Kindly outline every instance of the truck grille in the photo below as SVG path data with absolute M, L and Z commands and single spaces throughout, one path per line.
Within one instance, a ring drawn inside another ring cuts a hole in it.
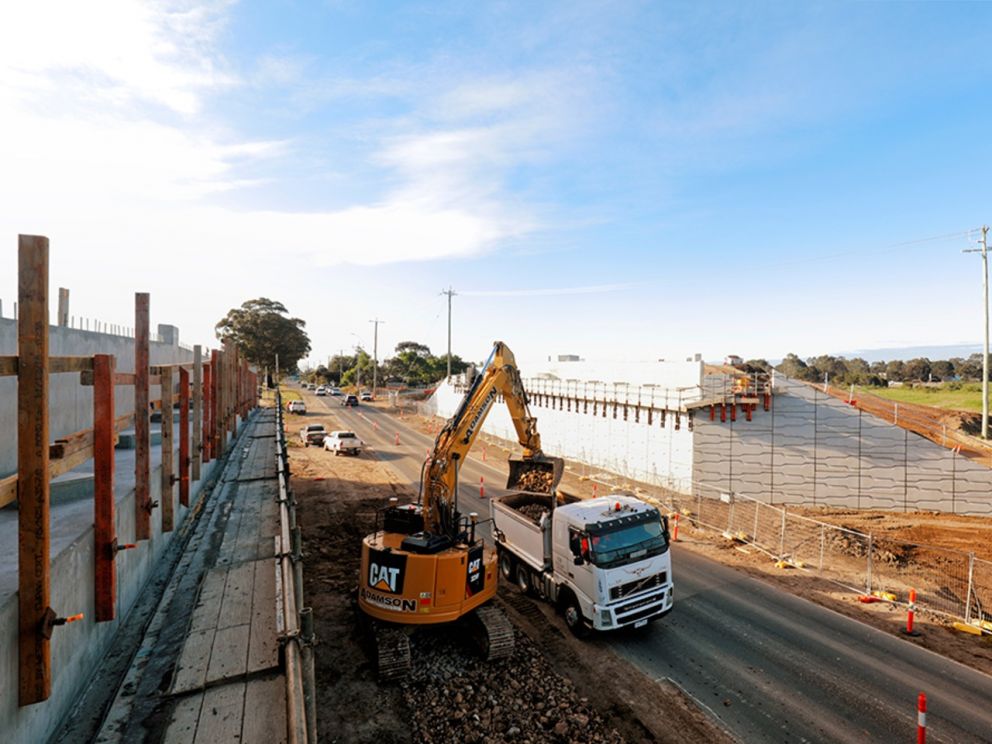
M 662 572 L 657 574 L 610 588 L 610 596 L 611 600 L 617 600 L 663 585 L 666 581 L 666 572 Z

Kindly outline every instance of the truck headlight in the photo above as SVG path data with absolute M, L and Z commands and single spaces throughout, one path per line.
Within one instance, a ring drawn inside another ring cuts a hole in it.
M 612 615 L 609 609 L 602 609 L 600 612 L 600 618 L 602 626 L 608 626 L 612 625 Z

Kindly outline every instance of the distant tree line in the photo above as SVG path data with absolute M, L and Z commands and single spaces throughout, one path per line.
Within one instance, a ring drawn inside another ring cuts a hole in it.
M 428 386 L 441 380 L 447 375 L 447 355 L 434 356 L 428 346 L 414 341 L 403 341 L 396 345 L 393 356 L 381 361 L 378 367 L 378 384 L 400 384 L 410 386 Z M 371 356 L 364 349 L 358 348 L 353 355 L 335 355 L 330 358 L 327 365 L 321 365 L 303 374 L 303 379 L 317 384 L 352 385 L 371 386 L 375 364 Z M 459 374 L 469 366 L 457 355 L 452 355 L 451 374 Z
M 861 358 L 848 359 L 844 357 L 825 355 L 803 359 L 791 352 L 775 368 L 778 372 L 795 379 L 822 382 L 825 378 L 838 385 L 850 385 L 885 386 L 891 381 L 912 383 L 917 382 L 980 381 L 982 376 L 982 355 L 977 353 L 965 358 L 957 357 L 945 360 L 932 360 L 922 357 L 906 361 L 900 360 L 869 362 Z M 770 372 L 773 366 L 763 359 L 754 359 L 746 362 L 744 366 L 750 372 Z

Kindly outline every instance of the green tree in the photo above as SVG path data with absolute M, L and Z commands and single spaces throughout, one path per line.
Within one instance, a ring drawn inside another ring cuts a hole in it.
M 258 298 L 244 302 L 240 308 L 231 309 L 215 327 L 216 335 L 219 340 L 234 343 L 249 362 L 260 367 L 273 368 L 278 354 L 280 370 L 288 372 L 294 370 L 299 360 L 305 357 L 311 348 L 304 321 L 297 318 L 288 317 L 288 311 L 282 303 L 265 298 Z
M 915 358 L 905 364 L 904 373 L 904 379 L 914 381 L 928 381 L 931 371 L 931 367 L 930 360 L 926 358 Z
M 810 370 L 807 364 L 794 353 L 789 353 L 775 369 L 788 377 L 801 380 L 810 379 Z
M 892 360 L 886 364 L 885 372 L 886 374 L 886 379 L 890 381 L 901 381 L 905 379 L 905 374 L 906 374 L 904 361 L 898 360 Z

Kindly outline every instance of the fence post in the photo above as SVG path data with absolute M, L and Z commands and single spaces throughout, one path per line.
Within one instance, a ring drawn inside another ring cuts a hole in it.
M 868 536 L 867 558 L 866 569 L 866 595 L 871 595 L 872 579 L 872 559 L 873 535 L 869 531 Z
M 754 530 L 753 528 L 752 538 L 755 543 L 758 544 L 758 534 L 759 514 L 761 503 L 757 500 L 753 503 L 755 503 L 755 507 Z
M 113 620 L 116 614 L 116 551 L 115 503 L 113 490 L 114 472 L 114 385 L 115 357 L 111 355 L 94 355 L 93 360 L 93 381 L 94 425 L 93 430 L 94 464 L 94 541 L 95 563 L 95 618 L 98 623 Z
M 781 510 L 782 514 L 781 525 L 780 546 L 779 559 L 782 559 L 785 554 L 785 545 L 786 523 L 787 512 L 784 506 Z
M 49 465 L 49 240 L 40 236 L 18 235 L 18 369 L 17 378 L 18 480 L 17 484 L 18 520 L 19 704 L 23 706 L 47 700 L 51 692 L 51 662 L 50 635 L 43 632 L 46 617 L 50 616 L 50 492 Z
M 189 415 L 190 393 L 189 372 L 185 367 L 179 367 L 179 428 L 179 499 L 181 506 L 189 507 L 190 465 L 190 436 Z
M 825 544 L 825 525 L 821 524 L 820 529 L 820 552 L 818 572 L 822 574 L 824 560 Z
M 969 554 L 968 581 L 968 585 L 965 608 L 965 622 L 970 623 L 971 598 L 973 590 L 973 586 L 975 554 L 973 552 Z
M 174 530 L 174 492 L 173 487 L 174 479 L 173 436 L 173 394 L 174 388 L 173 369 L 170 365 L 161 369 L 160 380 L 161 402 L 161 472 L 160 501 L 162 508 L 162 532 L 168 532 Z
M 202 450 L 203 444 L 202 435 L 203 429 L 202 425 L 203 405 L 203 366 L 202 349 L 201 345 L 195 345 L 194 349 L 192 381 L 193 411 L 191 477 L 193 481 L 199 481 L 201 476 Z
M 203 399 L 202 422 L 202 441 L 203 463 L 210 462 L 213 457 L 213 442 L 212 427 L 213 405 L 213 385 L 212 381 L 213 365 L 212 361 L 204 363 L 203 372 L 203 389 L 202 393 Z
M 136 520 L 135 535 L 137 540 L 148 540 L 151 536 L 151 511 L 153 507 L 150 492 L 150 425 L 149 402 L 149 320 L 150 298 L 148 293 L 135 293 L 135 340 L 134 344 L 135 364 L 134 410 L 135 420 L 135 476 Z

